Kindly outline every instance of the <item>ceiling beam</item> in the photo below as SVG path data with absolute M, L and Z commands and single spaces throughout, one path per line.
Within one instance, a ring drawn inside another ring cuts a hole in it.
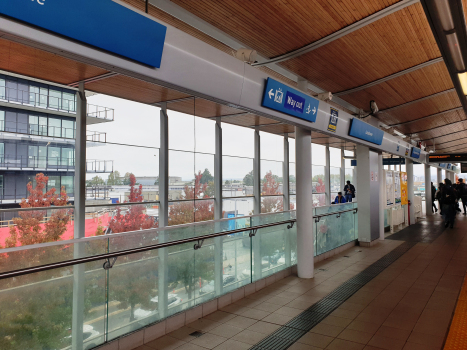
M 439 57 L 434 59 L 430 60 L 409 68 L 390 75 L 374 81 L 365 84 L 360 86 L 339 92 L 333 93 L 333 96 L 340 96 L 363 90 L 368 88 L 390 80 L 404 75 L 426 67 L 436 63 L 442 62 L 444 57 Z
M 424 142 L 427 141 L 431 141 L 437 138 L 439 138 L 449 136 L 455 134 L 457 134 L 463 132 L 467 132 L 467 130 L 462 130 L 458 131 L 442 135 L 428 138 L 429 139 L 421 139 L 420 141 Z
M 386 112 L 396 109 L 409 106 L 413 104 L 427 100 L 450 92 L 456 92 L 455 88 L 451 88 L 451 89 L 446 90 L 430 95 L 414 100 L 398 105 L 388 108 L 380 110 L 379 113 Z
M 461 121 L 460 121 L 448 124 L 433 128 L 419 131 L 412 132 L 412 134 L 418 134 L 435 130 L 442 128 L 443 128 L 454 125 L 461 123 L 467 123 L 467 120 L 463 120 Z M 463 130 L 463 131 L 467 131 L 467 130 Z M 445 136 L 447 135 L 443 135 L 441 136 Z M 433 136 L 432 138 L 429 139 L 433 139 Z
M 456 145 L 454 146 L 453 146 L 445 148 L 441 148 L 442 151 L 443 149 L 443 151 L 447 149 L 450 149 L 450 152 L 460 150 L 458 149 L 466 148 L 467 146 L 467 145 Z M 453 149 L 450 148 L 455 148 Z M 440 150 L 436 150 L 439 151 L 440 151 Z
M 91 83 L 96 82 L 101 80 L 119 75 L 119 73 L 113 72 L 109 72 L 93 77 L 89 78 L 79 81 L 68 84 L 68 86 L 73 87 L 78 87 L 81 82 L 85 83 Z
M 463 140 L 465 141 L 466 139 L 467 138 L 464 137 L 460 138 L 444 142 L 440 143 L 437 143 L 436 146 L 449 143 L 452 142 Z
M 447 113 L 456 111 L 460 110 L 464 110 L 462 106 L 447 110 L 437 113 L 426 116 L 412 120 L 395 124 L 388 124 L 389 127 L 394 127 L 409 124 L 415 122 L 416 122 L 429 118 L 442 115 Z
M 150 4 L 187 24 L 235 50 L 242 48 L 256 49 L 248 46 L 234 38 L 212 25 L 179 6 L 169 0 L 149 0 Z M 293 81 L 298 82 L 299 79 L 305 79 L 289 70 L 276 64 L 269 64 L 268 68 L 285 77 Z M 356 114 L 360 113 L 358 108 L 343 100 L 337 97 L 333 97 L 333 102 L 334 102 Z M 326 92 L 325 90 L 315 85 L 308 82 L 308 88 L 316 93 Z M 259 54 L 257 56 L 257 62 L 263 62 L 269 59 Z
M 312 43 L 290 52 L 264 61 L 252 64 L 252 66 L 262 66 L 281 62 L 295 58 L 324 46 L 344 36 L 362 28 L 376 21 L 413 4 L 417 3 L 421 0 L 404 0 L 385 8 L 345 27 Z

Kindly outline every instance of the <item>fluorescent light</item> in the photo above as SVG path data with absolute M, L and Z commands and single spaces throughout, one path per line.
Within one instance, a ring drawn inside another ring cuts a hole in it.
M 435 4 L 437 9 L 440 21 L 444 31 L 449 31 L 454 29 L 454 23 L 449 5 L 449 0 L 435 0 Z
M 463 90 L 464 95 L 467 95 L 467 72 L 463 72 L 465 73 L 459 73 L 458 76 L 460 82 Z
M 463 59 L 458 40 L 457 35 L 456 33 L 453 33 L 446 35 L 446 37 L 451 55 L 452 58 L 456 67 L 457 71 L 461 71 L 465 70 L 465 67 Z

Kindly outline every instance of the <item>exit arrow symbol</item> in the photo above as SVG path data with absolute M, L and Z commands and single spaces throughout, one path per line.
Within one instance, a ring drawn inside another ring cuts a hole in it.
M 270 99 L 274 96 L 274 94 L 273 89 L 271 89 L 268 94 Z
M 316 112 L 316 107 L 314 107 L 313 110 L 313 116 Z

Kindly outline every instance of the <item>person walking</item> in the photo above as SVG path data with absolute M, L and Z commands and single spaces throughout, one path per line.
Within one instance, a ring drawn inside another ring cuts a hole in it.
M 435 197 L 438 201 L 438 205 L 440 210 L 440 215 L 443 215 L 442 198 L 442 194 L 444 186 L 444 184 L 443 183 L 439 183 L 439 186 L 437 191 L 435 195 Z
M 433 212 L 437 212 L 438 210 L 435 204 L 436 189 L 434 185 L 433 186 L 433 182 L 431 182 L 431 190 L 432 206 L 432 213 L 433 211 L 433 207 L 435 211 Z
M 460 199 L 462 202 L 464 212 L 463 215 L 466 215 L 467 199 L 467 185 L 462 178 L 459 178 L 458 193 L 458 195 Z
M 335 197 L 335 201 L 332 203 L 335 204 L 345 203 L 347 202 L 345 197 L 343 195 L 342 197 L 342 192 L 338 192 L 338 196 Z
M 457 198 L 456 193 L 453 187 L 452 188 L 452 183 L 450 179 L 445 179 L 445 184 L 442 193 L 442 209 L 445 221 L 445 227 L 453 228 L 455 220 L 456 212 L 456 204 Z
M 352 202 L 352 198 L 355 198 L 355 188 L 351 183 L 348 179 L 344 188 L 345 198 L 346 202 Z

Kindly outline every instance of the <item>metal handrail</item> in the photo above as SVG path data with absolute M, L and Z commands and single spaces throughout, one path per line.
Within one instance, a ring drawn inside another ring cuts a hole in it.
M 354 213 L 354 214 L 358 212 L 358 208 L 353 208 L 348 210 L 333 212 L 334 213 L 329 213 L 317 215 L 314 217 L 315 221 L 315 223 L 319 222 L 321 217 L 331 216 L 333 215 L 337 215 L 337 217 L 340 217 L 340 214 L 347 212 L 349 212 L 353 211 Z
M 248 228 L 244 228 L 227 231 L 189 238 L 179 240 L 171 242 L 162 243 L 141 247 L 128 249 L 117 252 L 96 255 L 89 257 L 79 258 L 48 264 L 1 273 L 0 274 L 0 280 L 17 277 L 24 275 L 61 268 L 96 261 L 113 258 L 121 256 L 139 253 L 156 249 L 165 248 L 181 244 L 193 242 L 198 242 L 194 247 L 195 249 L 201 245 L 203 240 L 217 237 L 224 236 L 247 231 L 250 231 L 250 237 L 259 229 L 286 224 L 290 224 L 296 222 L 296 219 L 289 219 L 289 220 L 266 224 L 259 225 Z M 287 227 L 290 229 L 294 225 L 292 225 Z

